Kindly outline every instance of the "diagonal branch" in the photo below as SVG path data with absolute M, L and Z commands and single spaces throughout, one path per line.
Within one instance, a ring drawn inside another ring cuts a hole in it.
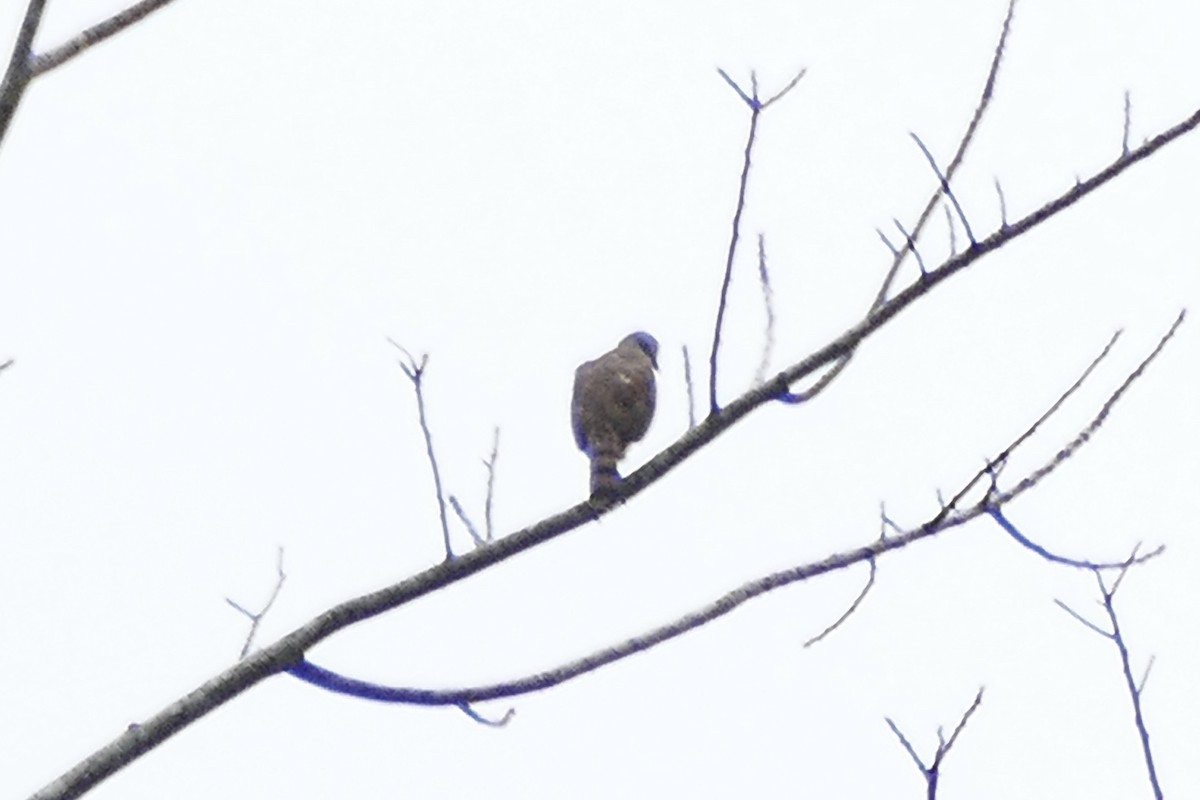
M 173 0 L 141 0 L 130 7 L 83 31 L 57 47 L 33 57 L 30 67 L 31 76 L 35 77 L 50 71 L 77 56 L 86 50 L 108 39 L 169 4 Z
M 872 582 L 877 558 L 917 541 L 962 525 L 981 516 L 998 514 L 993 487 L 971 508 L 959 509 L 944 504 L 928 522 L 907 531 L 901 530 L 881 512 L 881 534 L 876 541 L 827 558 L 819 562 L 796 566 L 741 585 L 706 606 L 636 637 L 560 666 L 528 677 L 493 685 L 444 690 L 386 686 L 351 678 L 303 661 L 288 670 L 292 675 L 327 690 L 374 701 L 426 705 L 450 705 L 509 697 L 547 689 L 670 640 L 724 616 L 751 599 L 777 589 L 866 561 L 871 565 Z M 979 480 L 977 476 L 971 478 L 955 496 L 955 503 Z M 870 587 L 870 581 L 860 597 L 842 619 L 850 614 Z M 889 527 L 898 534 L 890 538 L 883 535 Z M 1001 451 L 1010 454 L 1016 446 L 1011 443 Z M 1025 442 L 1029 437 L 1023 433 L 1016 441 Z M 1017 495 L 1010 493 L 1006 500 L 1014 499 Z M 1090 374 L 1095 362 L 1084 373 Z M 1142 558 L 1156 556 L 1160 550 Z M 1035 425 L 1044 421 L 1044 414 Z
M 30 0 L 13 48 L 3 79 L 0 83 L 0 142 L 4 138 L 17 107 L 29 83 L 33 76 L 30 67 L 33 43 L 40 25 L 45 6 L 45 0 Z
M 82 32 L 58 47 L 41 54 L 34 54 L 32 48 L 45 6 L 45 0 L 30 0 L 3 80 L 0 84 L 0 142 L 4 138 L 20 100 L 32 79 L 39 76 L 64 63 L 89 48 L 107 39 L 168 4 L 172 0 L 143 0 Z
M 983 88 L 980 93 L 973 115 L 944 174 L 947 181 L 951 180 L 964 162 L 966 154 L 993 99 L 995 87 L 1011 28 L 1016 0 L 1010 0 Z M 911 244 L 895 249 L 884 239 L 893 253 L 893 261 L 868 309 L 868 316 L 888 302 L 888 298 L 906 256 L 912 249 Z M 853 352 L 848 352 L 807 391 L 796 395 L 786 393 L 782 396 L 795 403 L 809 400 L 816 396 L 838 377 L 848 364 Z M 942 195 L 940 184 L 931 195 L 907 238 L 913 242 L 920 238 Z M 953 228 L 951 224 L 951 255 L 954 256 Z
M 1162 148 L 1200 126 L 1199 111 L 1153 137 L 1124 157 L 1012 224 L 979 242 L 976 248 L 948 259 L 919 285 L 910 286 L 845 333 L 782 372 L 762 386 L 751 389 L 683 435 L 624 481 L 613 504 L 600 508 L 586 501 L 498 540 L 493 544 L 440 564 L 400 582 L 336 606 L 209 681 L 141 725 L 105 745 L 37 793 L 36 798 L 76 797 L 182 729 L 270 676 L 299 665 L 307 649 L 336 632 L 365 619 L 379 615 L 449 585 L 603 516 L 620 502 L 640 492 L 755 409 L 775 401 L 789 390 L 790 384 L 840 360 L 906 308 L 979 259 L 1061 213 Z M 1131 376 L 1086 430 L 1055 459 L 1011 489 L 990 498 L 992 505 L 1003 503 L 1024 492 L 1056 468 L 1087 439 L 1135 376 Z M 946 506 L 937 519 L 950 517 L 955 511 Z M 1182 322 L 1182 313 L 1172 330 Z

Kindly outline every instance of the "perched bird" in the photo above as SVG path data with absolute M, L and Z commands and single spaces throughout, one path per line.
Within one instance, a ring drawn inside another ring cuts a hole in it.
M 641 439 L 648 430 L 655 410 L 656 392 L 654 372 L 657 368 L 658 342 L 646 332 L 636 332 L 626 337 L 612 350 L 576 369 L 572 402 L 572 425 L 577 445 L 591 459 L 591 495 L 610 495 L 620 486 L 621 480 L 616 463 L 624 457 L 628 445 Z

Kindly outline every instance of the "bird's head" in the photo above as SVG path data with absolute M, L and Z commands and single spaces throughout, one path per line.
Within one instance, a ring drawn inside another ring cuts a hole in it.
M 659 346 L 657 340 L 651 335 L 643 331 L 638 331 L 626 337 L 621 343 L 623 345 L 631 345 L 636 347 L 646 354 L 649 358 L 654 369 L 658 370 L 657 355 Z

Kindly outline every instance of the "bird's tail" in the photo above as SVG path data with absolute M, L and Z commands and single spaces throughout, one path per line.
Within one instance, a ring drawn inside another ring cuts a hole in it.
M 614 454 L 596 453 L 592 455 L 590 476 L 591 494 L 595 496 L 611 496 L 619 491 L 622 479 L 617 470 L 617 463 L 620 457 Z

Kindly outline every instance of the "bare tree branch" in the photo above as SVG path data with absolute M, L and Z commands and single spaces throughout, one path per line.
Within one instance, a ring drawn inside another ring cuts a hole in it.
M 880 535 L 877 541 L 816 562 L 798 566 L 745 583 L 702 608 L 638 636 L 538 674 L 498 684 L 446 690 L 388 686 L 359 680 L 327 670 L 304 660 L 288 670 L 292 675 L 327 690 L 374 701 L 426 705 L 450 705 L 509 697 L 544 690 L 665 642 L 724 616 L 752 598 L 785 586 L 866 561 L 872 565 L 872 581 L 876 557 L 961 525 L 980 516 L 998 513 L 995 484 L 970 508 L 963 509 L 941 504 L 936 515 L 922 525 L 907 531 L 901 529 L 881 511 Z M 956 494 L 953 503 L 957 503 L 978 480 L 977 474 Z M 866 593 L 864 588 L 859 600 L 831 629 L 842 623 Z M 1016 445 L 1010 444 L 1001 452 L 1012 453 Z M 889 527 L 898 534 L 892 538 L 885 536 Z M 1016 442 L 1027 441 L 1028 434 L 1024 432 Z M 1044 414 L 1031 428 L 1035 428 L 1045 420 Z M 1089 375 L 1094 367 L 1094 361 L 1084 373 Z M 1018 496 L 1009 492 L 1005 502 Z M 989 464 L 1001 460 L 998 456 L 989 460 Z M 1058 409 L 1063 405 L 1059 401 L 1051 408 Z M 1076 383 L 1066 393 L 1075 391 Z
M 1141 563 L 1158 556 L 1165 550 L 1165 546 L 1161 546 L 1146 554 L 1138 557 L 1135 561 L 1099 562 L 1068 558 L 1051 552 L 1026 537 L 1003 513 L 1000 508 L 988 508 L 988 512 L 997 523 L 1016 541 L 1048 561 L 1062 565 L 1091 570 L 1127 569 L 1130 563 Z
M 1154 755 L 1150 745 L 1150 730 L 1146 730 L 1146 718 L 1141 709 L 1141 693 L 1146 684 L 1154 659 L 1149 660 L 1139 682 L 1134 682 L 1133 669 L 1129 663 L 1129 652 L 1121 632 L 1121 623 L 1118 619 L 1114 599 L 1129 568 L 1142 560 L 1139 556 L 1136 546 L 1127 560 L 1126 568 L 1118 575 L 1110 588 L 1104 586 L 1104 577 L 1096 570 L 1096 583 L 1103 601 L 1105 613 L 1109 616 L 1110 632 L 1082 618 L 1060 601 L 1054 601 L 1077 620 L 1115 645 L 1121 657 L 1121 670 L 1130 700 L 1133 704 L 1134 725 L 1138 730 L 1138 737 L 1141 741 L 1142 758 L 1146 765 L 1146 773 L 1155 799 L 1163 800 L 1163 788 L 1158 781 L 1158 771 L 1154 766 Z
M 997 42 L 993 51 L 991 64 L 972 117 L 960 140 L 954 156 L 945 170 L 946 180 L 952 180 L 964 161 L 967 152 L 992 101 L 996 82 L 1011 29 L 1016 0 L 1010 0 Z M 868 309 L 866 319 L 888 302 L 888 298 L 909 249 L 894 249 L 893 261 Z M 839 376 L 848 364 L 854 352 L 849 351 L 807 391 L 795 394 L 787 392 L 780 395 L 789 402 L 798 403 L 807 401 L 818 395 Z M 942 194 L 940 185 L 932 194 L 911 231 L 911 238 L 915 241 L 919 239 L 934 211 Z M 956 256 L 954 228 L 947 208 L 947 220 L 950 225 L 950 256 Z
M 15 42 L 3 79 L 0 83 L 0 142 L 4 138 L 17 107 L 32 77 L 30 62 L 33 43 L 40 25 L 45 5 L 45 0 L 30 0 Z
M 104 41 L 169 4 L 173 0 L 142 0 L 128 8 L 83 31 L 58 47 L 34 56 L 30 66 L 31 77 L 46 73 L 79 55 L 86 50 Z
M 846 333 L 783 371 L 765 385 L 751 389 L 689 431 L 622 482 L 620 495 L 608 506 L 600 508 L 586 501 L 465 555 L 443 563 L 386 588 L 340 604 L 208 682 L 141 725 L 132 728 L 45 787 L 36 798 L 75 797 L 186 726 L 273 674 L 299 668 L 306 650 L 341 629 L 406 604 L 416 598 L 442 588 L 602 516 L 619 503 L 640 492 L 756 408 L 777 400 L 791 384 L 844 357 L 901 311 L 980 258 L 1055 216 L 1200 124 L 1199 109 L 1188 118 L 1161 133 L 1115 163 L 1001 231 L 997 231 L 972 249 L 948 260 L 919 285 L 910 286 Z M 758 594 L 774 586 L 849 566 L 967 521 L 992 506 L 1000 506 L 1036 485 L 1088 440 L 1129 386 L 1164 346 L 1185 317 L 1183 312 L 1155 350 L 1113 394 L 1090 425 L 1052 461 L 1008 490 L 988 497 L 966 513 L 945 506 L 934 519 L 907 537 L 897 537 L 860 550 L 849 559 L 833 556 L 820 563 L 770 577 L 756 585 Z M 755 595 L 740 589 L 727 598 L 731 608 Z
M 1004 501 L 1015 492 L 1023 492 L 1036 485 L 1060 464 L 1071 457 L 1077 450 L 1085 444 L 1104 423 L 1112 409 L 1134 382 L 1143 374 L 1145 370 L 1158 356 L 1186 318 L 1186 310 L 1183 310 L 1153 350 L 1108 398 L 1091 422 L 1069 443 L 1063 448 L 1046 464 L 1020 482 L 997 500 Z

